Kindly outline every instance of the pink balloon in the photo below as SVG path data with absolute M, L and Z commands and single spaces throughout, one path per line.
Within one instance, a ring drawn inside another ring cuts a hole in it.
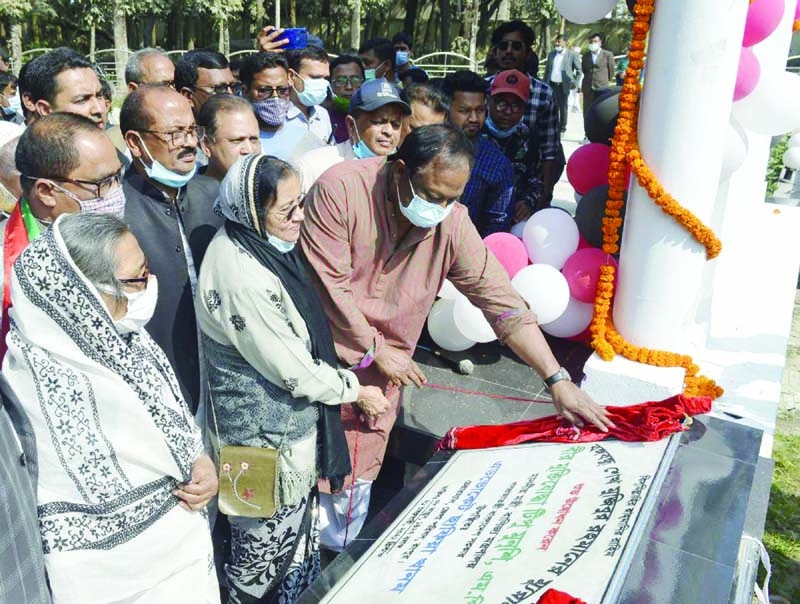
M 579 235 L 578 250 L 588 248 L 592 248 L 593 246 L 581 235 Z
M 780 22 L 785 9 L 786 0 L 753 0 L 749 5 L 746 21 L 742 46 L 747 47 L 753 46 L 767 38 L 776 28 Z
M 591 189 L 608 183 L 608 176 L 610 147 L 600 143 L 589 143 L 577 148 L 570 157 L 567 163 L 566 171 L 569 182 L 578 193 L 582 195 Z
M 497 232 L 485 237 L 484 242 L 489 250 L 494 254 L 509 274 L 509 278 L 513 278 L 519 270 L 527 266 L 529 261 L 527 251 L 522 240 L 509 233 L 501 232 Z
M 567 259 L 562 271 L 567 281 L 571 296 L 580 302 L 589 303 L 594 302 L 601 267 L 608 264 L 618 265 L 616 260 L 598 248 L 584 248 L 577 251 Z
M 735 86 L 733 100 L 737 101 L 749 95 L 755 88 L 760 77 L 760 64 L 755 54 L 751 48 L 747 47 L 743 47 L 740 54 L 740 58 Z
M 794 17 L 794 21 L 796 21 L 800 20 L 800 0 L 798 0 L 795 10 Z

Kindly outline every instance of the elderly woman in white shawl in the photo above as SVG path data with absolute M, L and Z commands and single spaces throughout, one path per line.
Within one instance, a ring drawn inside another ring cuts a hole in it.
M 101 214 L 62 215 L 46 233 L 30 244 L 15 262 L 11 278 L 12 320 L 2 371 L 24 406 L 35 430 L 39 463 L 37 500 L 42 542 L 53 597 L 56 604 L 220 602 L 208 525 L 203 508 L 216 492 L 217 482 L 213 463 L 204 452 L 200 434 L 193 421 L 165 355 L 143 329 L 157 300 L 157 283 L 136 240 L 119 218 Z

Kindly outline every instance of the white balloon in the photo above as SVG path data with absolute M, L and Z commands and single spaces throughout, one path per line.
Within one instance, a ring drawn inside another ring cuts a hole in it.
M 449 280 L 445 280 L 437 296 L 441 298 L 455 300 L 464 297 L 455 287 Z
M 563 210 L 556 208 L 547 208 L 538 211 L 530 217 L 525 226 L 523 240 L 530 259 L 534 264 L 547 264 L 559 269 L 562 268 L 567 259 L 576 251 L 579 241 L 579 233 L 577 225 L 571 215 Z
M 592 23 L 598 21 L 610 13 L 616 4 L 616 0 L 555 0 L 555 7 L 564 18 L 571 22 L 581 24 Z
M 800 147 L 800 132 L 794 132 L 790 138 L 789 141 L 788 146 L 791 147 Z
M 512 284 L 518 292 L 526 301 L 537 315 L 540 324 L 549 323 L 556 320 L 566 309 L 570 299 L 569 287 L 565 277 L 558 269 L 546 264 L 534 264 L 520 270 L 512 280 Z
M 785 71 L 780 71 L 776 73 L 764 73 L 754 91 L 746 97 L 734 103 L 732 113 L 743 127 L 763 134 L 776 135 L 787 133 L 800 126 L 800 113 L 791 99 L 800 99 L 800 75 Z
M 783 164 L 788 168 L 796 171 L 800 170 L 800 147 L 789 147 L 786 151 L 783 156 Z
M 456 326 L 454 318 L 454 310 L 456 301 L 448 299 L 441 299 L 435 302 L 428 316 L 427 323 L 428 330 L 432 338 L 439 348 L 450 351 L 463 351 L 473 346 L 475 342 L 463 336 Z
M 455 301 L 454 317 L 455 324 L 462 335 L 471 340 L 483 343 L 494 341 L 497 337 L 493 330 L 480 309 L 476 307 L 464 296 Z
M 513 225 L 510 230 L 510 233 L 521 239 L 523 238 L 524 229 L 527 221 L 522 221 Z
M 581 333 L 590 325 L 593 316 L 594 304 L 582 302 L 574 298 L 570 298 L 567 307 L 561 316 L 555 320 L 545 324 L 540 325 L 541 329 L 547 333 L 556 337 L 567 338 L 575 336 Z
M 726 134 L 725 148 L 723 155 L 723 162 L 721 170 L 721 180 L 724 180 L 736 171 L 745 161 L 748 149 L 748 140 L 746 131 L 738 122 L 734 117 L 731 117 Z

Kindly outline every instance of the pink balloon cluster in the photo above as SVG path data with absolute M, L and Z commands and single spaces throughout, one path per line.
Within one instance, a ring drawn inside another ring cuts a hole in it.
M 761 75 L 761 66 L 751 47 L 767 38 L 778 26 L 783 16 L 786 4 L 785 0 L 751 0 L 748 9 L 737 76 L 734 92 L 734 101 L 738 101 L 750 95 L 756 87 Z

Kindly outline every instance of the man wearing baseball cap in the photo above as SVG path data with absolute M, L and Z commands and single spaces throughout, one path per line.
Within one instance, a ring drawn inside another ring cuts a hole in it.
M 513 223 L 527 219 L 540 203 L 542 184 L 540 179 L 539 144 L 538 133 L 530 129 L 523 119 L 526 104 L 530 98 L 530 79 L 523 72 L 514 69 L 498 72 L 491 84 L 487 118 L 480 135 L 496 143 L 511 163 L 514 171 L 514 186 L 515 194 Z
M 346 160 L 359 159 L 380 156 L 387 156 L 398 148 L 403 117 L 411 114 L 411 108 L 400 97 L 398 88 L 393 84 L 381 79 L 365 82 L 351 97 L 346 123 L 349 138 L 339 144 L 312 150 L 300 157 L 296 164 L 303 176 L 303 186 L 308 190 L 321 174 L 334 165 Z

